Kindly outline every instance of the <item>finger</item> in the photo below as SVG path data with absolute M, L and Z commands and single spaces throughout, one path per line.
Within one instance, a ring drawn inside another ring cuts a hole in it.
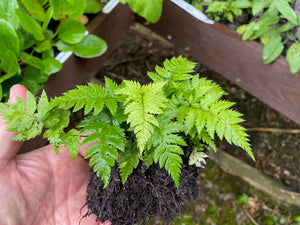
M 20 142 L 14 142 L 10 140 L 16 135 L 16 134 L 12 132 L 8 132 L 6 129 L 7 127 L 2 117 L 0 117 L 0 144 L 1 142 L 0 151 L 0 168 L 2 168 L 10 162 L 15 156 L 20 148 L 22 143 Z M 18 96 L 24 99 L 26 98 L 27 89 L 23 86 L 18 84 L 12 87 L 10 91 L 10 97 L 8 101 L 10 103 L 15 103 Z
M 83 158 L 85 158 L 85 155 L 88 150 L 88 148 L 92 146 L 94 144 L 88 144 L 86 145 L 80 146 L 79 155 L 80 156 Z

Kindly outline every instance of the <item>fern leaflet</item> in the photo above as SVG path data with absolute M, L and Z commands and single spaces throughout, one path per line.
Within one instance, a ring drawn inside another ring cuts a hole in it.
M 82 127 L 81 133 L 87 135 L 82 143 L 84 145 L 89 144 L 93 144 L 88 150 L 85 155 L 85 159 L 90 157 L 89 165 L 93 167 L 94 172 L 103 180 L 105 188 L 109 184 L 111 169 L 111 167 L 115 165 L 115 162 L 118 158 L 118 151 L 124 151 L 126 142 L 124 130 L 117 126 L 112 125 L 109 120 L 103 118 L 110 118 L 107 116 L 99 115 L 97 116 L 92 116 L 88 117 L 80 123 L 79 127 Z
M 128 177 L 133 171 L 133 169 L 137 167 L 140 159 L 139 156 L 139 152 L 137 146 L 132 143 L 133 142 L 128 141 L 127 143 L 126 150 L 122 152 L 119 153 L 119 157 L 118 162 L 121 175 L 122 182 L 125 183 Z
M 8 121 L 8 126 L 7 130 L 15 132 L 18 134 L 12 139 L 15 141 L 22 141 L 31 139 L 40 134 L 41 134 L 43 126 L 41 115 L 36 113 L 37 105 L 35 97 L 29 92 L 27 92 L 26 103 L 22 98 L 17 98 L 17 103 L 13 104 L 0 104 L 0 110 L 4 119 Z
M 184 131 L 184 126 L 177 122 L 171 122 L 178 112 L 176 111 L 169 111 L 164 114 L 158 116 L 159 128 L 156 128 L 150 142 L 149 147 L 153 146 L 154 150 L 153 154 L 154 162 L 159 164 L 161 168 L 164 167 L 168 172 L 171 176 L 178 189 L 181 170 L 182 159 L 181 157 L 184 153 L 180 146 L 185 146 L 186 144 L 182 137 L 178 133 Z
M 214 139 L 215 132 L 221 140 L 225 137 L 228 142 L 236 145 L 242 148 L 254 159 L 249 142 L 248 136 L 243 127 L 238 124 L 244 121 L 239 113 L 229 108 L 234 104 L 232 102 L 220 100 L 221 97 L 226 94 L 218 85 L 209 80 L 195 76 L 191 81 L 190 89 L 186 89 L 179 97 L 184 98 L 180 101 L 184 101 L 189 104 L 180 107 L 181 114 L 184 116 L 184 123 L 186 127 L 186 133 L 191 134 L 193 133 L 193 128 L 196 128 L 198 138 L 202 139 L 212 146 L 213 146 L 210 139 Z M 209 140 L 207 136 L 201 137 L 201 134 L 205 135 L 206 131 L 210 137 Z
M 140 150 L 140 153 L 142 153 L 148 141 L 151 137 L 152 133 L 154 132 L 154 128 L 158 126 L 158 123 L 155 117 L 156 114 L 161 114 L 167 100 L 162 91 L 162 87 L 164 86 L 164 83 L 154 83 L 147 85 L 142 86 L 138 83 L 133 81 L 123 81 L 123 87 L 116 93 L 125 95 L 126 99 L 124 103 L 125 107 L 125 114 L 128 114 L 127 122 L 128 122 L 136 135 L 137 139 L 138 146 Z
M 102 111 L 105 105 L 110 111 L 112 115 L 116 114 L 117 107 L 117 102 L 116 98 L 115 93 L 118 88 L 110 79 L 106 78 L 106 88 L 89 82 L 88 86 L 77 86 L 77 88 L 64 93 L 63 95 L 56 98 L 51 102 L 52 106 L 56 106 L 63 109 L 69 109 L 73 107 L 73 113 L 83 108 L 85 116 L 93 110 L 93 114 L 96 115 Z

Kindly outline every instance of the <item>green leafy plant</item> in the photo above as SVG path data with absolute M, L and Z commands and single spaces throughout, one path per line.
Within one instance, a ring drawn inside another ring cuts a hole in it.
M 237 32 L 243 35 L 244 40 L 248 39 L 253 40 L 260 38 L 261 42 L 265 45 L 263 52 L 263 61 L 267 64 L 272 62 L 282 54 L 284 54 L 284 49 L 286 49 L 286 59 L 289 64 L 292 73 L 296 73 L 300 68 L 299 64 L 300 60 L 299 47 L 299 37 L 296 33 L 300 25 L 300 21 L 296 13 L 289 3 L 293 2 L 289 0 L 283 1 L 275 0 L 277 1 L 265 1 L 263 2 L 253 1 L 252 15 L 255 17 L 250 24 L 240 26 Z
M 2 0 L 0 3 L 0 37 L 1 41 L 0 46 L 0 99 L 7 98 L 9 88 L 16 83 L 21 83 L 34 93 L 36 93 L 48 79 L 50 75 L 58 71 L 62 68 L 62 64 L 54 56 L 60 51 L 71 51 L 78 56 L 88 58 L 98 56 L 104 53 L 107 47 L 105 41 L 98 37 L 90 34 L 86 36 L 86 30 L 85 26 L 81 21 L 85 13 L 96 13 L 100 11 L 102 7 L 98 0 L 73 0 L 69 1 L 49 0 Z
M 234 16 L 238 16 L 242 15 L 242 13 L 243 9 L 248 8 L 252 5 L 251 4 L 250 1 L 246 0 L 227 0 L 223 1 L 205 0 L 191 0 L 187 2 L 189 2 L 201 11 L 205 11 L 208 17 L 212 18 L 216 21 L 228 21 L 233 22 L 234 20 Z
M 50 75 L 59 71 L 62 67 L 62 63 L 55 58 L 58 52 L 72 52 L 77 56 L 85 58 L 90 58 L 100 56 L 106 51 L 107 47 L 106 43 L 103 39 L 91 34 L 87 34 L 85 24 L 88 20 L 85 14 L 97 13 L 102 9 L 102 5 L 108 0 L 72 0 L 68 1 L 52 0 L 4 0 L 0 2 L 0 37 L 1 41 L 0 46 L 0 100 L 6 100 L 8 96 L 8 92 L 11 86 L 16 83 L 20 83 L 24 85 L 33 93 L 37 93 L 48 79 Z M 128 3 L 131 9 L 151 22 L 157 22 L 160 17 L 162 9 L 162 0 L 140 1 L 130 1 L 120 0 L 121 3 Z
M 62 145 L 65 145 L 72 158 L 76 158 L 81 145 L 91 144 L 85 156 L 96 173 L 104 182 L 105 188 L 109 183 L 110 179 L 111 167 L 117 164 L 120 170 L 122 182 L 126 182 L 128 177 L 142 160 L 146 167 L 156 163 L 165 168 L 171 176 L 178 188 L 183 158 L 189 157 L 189 164 L 199 165 L 206 156 L 203 152 L 203 143 L 216 150 L 214 142 L 215 135 L 227 141 L 244 149 L 254 159 L 245 129 L 240 124 L 243 120 L 240 113 L 232 109 L 234 103 L 221 99 L 226 93 L 215 83 L 205 78 L 200 78 L 198 74 L 193 75 L 195 64 L 180 56 L 178 58 L 174 57 L 170 60 L 165 60 L 164 67 L 156 66 L 155 71 L 147 74 L 154 81 L 146 86 L 134 81 L 124 80 L 119 86 L 111 80 L 105 77 L 105 87 L 90 83 L 86 86 L 79 86 L 75 89 L 66 92 L 61 96 L 49 100 L 44 91 L 37 101 L 32 94 L 28 92 L 26 101 L 19 98 L 16 104 L 0 103 L 0 111 L 7 122 L 9 131 L 18 132 L 13 140 L 22 141 L 31 139 L 45 131 L 43 135 L 53 146 L 54 150 L 58 153 Z M 70 114 L 79 110 L 83 110 L 85 117 L 76 129 L 65 130 L 69 123 Z M 186 151 L 186 145 L 193 146 L 193 151 Z
M 264 46 L 262 57 L 265 64 L 271 63 L 281 55 L 285 55 L 290 68 L 291 73 L 297 73 L 300 68 L 300 46 L 299 41 L 300 33 L 299 6 L 299 1 L 291 0 L 268 0 L 264 1 L 258 0 L 228 0 L 224 1 L 204 0 L 192 0 L 191 3 L 200 10 L 206 13 L 211 18 L 217 21 L 222 20 L 227 20 L 234 23 L 234 16 L 240 16 L 244 10 L 244 12 L 252 17 L 250 23 L 241 25 L 237 30 L 238 33 L 242 35 L 242 40 L 259 40 Z
M 123 4 L 128 3 L 132 11 L 136 12 L 139 15 L 145 18 L 146 18 L 146 20 L 152 23 L 155 23 L 160 19 L 162 11 L 163 0 L 119 0 L 119 2 Z

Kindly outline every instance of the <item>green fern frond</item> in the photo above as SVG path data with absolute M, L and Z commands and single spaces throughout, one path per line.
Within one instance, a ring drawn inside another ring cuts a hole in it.
M 80 123 L 79 127 L 82 128 L 81 133 L 86 135 L 81 145 L 93 144 L 88 150 L 85 155 L 85 159 L 91 157 L 89 163 L 93 168 L 94 172 L 103 180 L 105 188 L 109 184 L 109 180 L 111 171 L 111 167 L 115 165 L 115 162 L 118 158 L 119 151 L 124 151 L 126 142 L 124 130 L 117 126 L 112 125 L 109 120 L 109 117 L 103 113 L 99 115 L 95 116 L 91 116 L 87 118 Z
M 193 76 L 189 74 L 194 72 L 194 68 L 196 65 L 196 63 L 192 62 L 181 56 L 177 57 L 174 57 L 170 60 L 166 59 L 163 64 L 164 64 L 164 67 L 156 66 L 155 69 L 156 73 L 150 72 L 148 72 L 148 76 L 155 82 L 167 82 L 171 80 L 176 81 L 181 81 L 190 79 Z
M 184 146 L 187 144 L 182 137 L 177 133 L 183 132 L 185 127 L 181 124 L 172 120 L 176 117 L 178 111 L 170 110 L 159 116 L 157 118 L 159 124 L 159 128 L 155 128 L 155 131 L 152 136 L 149 144 L 149 148 L 154 148 L 154 152 L 153 157 L 155 163 L 159 163 L 160 167 L 165 167 L 165 168 L 171 176 L 175 184 L 178 188 L 181 169 L 182 160 L 180 155 L 183 155 L 183 149 L 179 146 Z
M 89 148 L 89 152 L 94 152 L 89 161 L 89 165 L 93 167 L 93 171 L 97 174 L 96 175 L 102 179 L 104 183 L 104 187 L 103 188 L 107 187 L 110 181 L 111 167 L 114 166 L 116 160 L 118 156 L 115 148 L 111 146 L 107 145 L 103 145 L 99 143 L 98 143 Z
M 60 136 L 63 144 L 64 144 L 70 154 L 71 158 L 74 159 L 77 157 L 80 147 L 80 142 L 81 138 L 79 135 L 79 134 L 78 130 L 74 129 L 71 129 L 71 130 L 65 133 L 66 132 L 62 132 Z
M 204 129 L 199 135 L 198 133 L 198 138 L 201 140 L 210 147 L 216 152 L 217 148 L 216 150 L 216 146 L 213 139 L 209 136 L 206 130 Z
M 133 171 L 133 169 L 137 168 L 140 159 L 139 156 L 139 151 L 136 145 L 135 145 L 129 141 L 127 143 L 126 150 L 124 151 L 119 153 L 119 155 L 118 162 L 121 175 L 122 182 L 125 183 L 128 177 Z
M 0 111 L 3 117 L 7 122 L 8 126 L 7 130 L 10 131 L 18 133 L 13 139 L 15 141 L 20 141 L 29 140 L 35 137 L 40 134 L 41 134 L 43 126 L 43 122 L 41 116 L 41 112 L 40 114 L 36 113 L 37 105 L 35 97 L 29 92 L 27 92 L 26 103 L 22 98 L 17 98 L 17 103 L 13 104 L 6 104 L 2 103 L 0 106 Z
M 88 86 L 77 86 L 77 88 L 64 93 L 63 95 L 56 98 L 50 103 L 54 106 L 64 109 L 69 109 L 73 107 L 73 112 L 75 112 L 83 108 L 84 108 L 84 114 L 86 115 L 92 111 L 94 115 L 99 114 L 103 109 L 105 105 L 113 115 L 116 113 L 117 107 L 117 102 L 116 98 L 115 93 L 118 88 L 112 81 L 106 78 L 106 88 L 89 82 Z
M 125 114 L 128 114 L 127 122 L 129 123 L 135 134 L 137 138 L 138 148 L 139 146 L 140 153 L 142 153 L 148 141 L 151 137 L 152 133 L 154 132 L 154 128 L 158 126 L 158 123 L 155 117 L 156 114 L 161 114 L 167 100 L 162 91 L 162 87 L 164 86 L 164 83 L 154 83 L 147 85 L 143 86 L 136 82 L 132 81 L 123 81 L 123 87 L 116 93 L 126 96 L 125 105 Z
M 67 140 L 67 136 L 62 137 L 64 130 L 69 124 L 70 111 L 68 110 L 56 108 L 54 107 L 49 110 L 49 111 L 45 113 L 43 122 L 45 128 L 49 128 L 43 134 L 44 138 L 47 138 L 50 143 L 53 147 L 56 153 L 59 153 L 60 146 L 64 143 L 63 139 Z M 71 150 L 70 153 L 72 157 L 77 157 L 73 155 L 75 151 Z
M 174 57 L 169 60 L 167 58 L 164 62 L 164 67 L 156 66 L 155 69 L 156 73 L 150 72 L 148 72 L 148 76 L 155 82 L 165 82 L 165 86 L 164 90 L 166 94 L 166 96 L 169 96 L 181 89 L 186 88 L 186 86 L 189 81 L 192 77 L 192 76 L 193 75 L 189 74 L 194 72 L 194 68 L 196 65 L 196 63 L 192 62 L 181 56 L 178 57 Z
M 180 112 L 184 119 L 184 123 L 186 127 L 186 133 L 192 136 L 196 136 L 194 129 L 198 132 L 197 136 L 215 149 L 213 142 L 215 132 L 222 141 L 223 137 L 229 142 L 236 145 L 246 150 L 253 160 L 254 158 L 249 142 L 248 136 L 242 126 L 238 125 L 245 120 L 243 120 L 240 113 L 231 109 L 234 103 L 228 101 L 220 100 L 223 95 L 228 94 L 212 81 L 196 76 L 191 79 L 189 89 L 185 89 L 181 95 L 177 98 L 182 98 L 181 102 L 186 102 L 189 104 L 180 107 Z M 202 136 L 207 134 L 209 135 L 210 139 L 206 136 Z
M 180 155 L 184 154 L 182 149 L 180 146 L 171 144 L 162 143 L 154 149 L 154 162 L 156 163 L 158 162 L 161 168 L 164 167 L 168 172 L 171 176 L 177 188 L 179 187 L 179 183 L 181 171 L 182 159 Z

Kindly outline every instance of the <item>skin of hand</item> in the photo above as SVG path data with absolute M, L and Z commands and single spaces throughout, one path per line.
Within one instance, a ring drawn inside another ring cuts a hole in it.
M 80 225 L 109 225 L 110 222 L 101 223 L 95 221 L 96 216 L 92 215 L 86 217 L 81 220 L 82 216 L 87 212 L 87 207 L 80 209 L 85 204 L 86 188 L 91 175 L 90 168 L 87 160 L 83 158 L 84 153 L 87 149 L 83 147 L 76 159 L 72 159 L 66 149 L 62 148 L 59 154 L 56 154 L 50 145 L 44 147 L 25 154 L 17 155 L 22 143 L 11 141 L 15 134 L 11 132 L 7 132 L 5 122 L 1 117 L 0 120 L 0 199 L 1 203 L 0 216 L 0 225 L 17 225 L 21 224 L 26 225 Z M 27 89 L 21 85 L 16 85 L 11 88 L 9 102 L 14 104 L 17 96 L 25 99 Z

